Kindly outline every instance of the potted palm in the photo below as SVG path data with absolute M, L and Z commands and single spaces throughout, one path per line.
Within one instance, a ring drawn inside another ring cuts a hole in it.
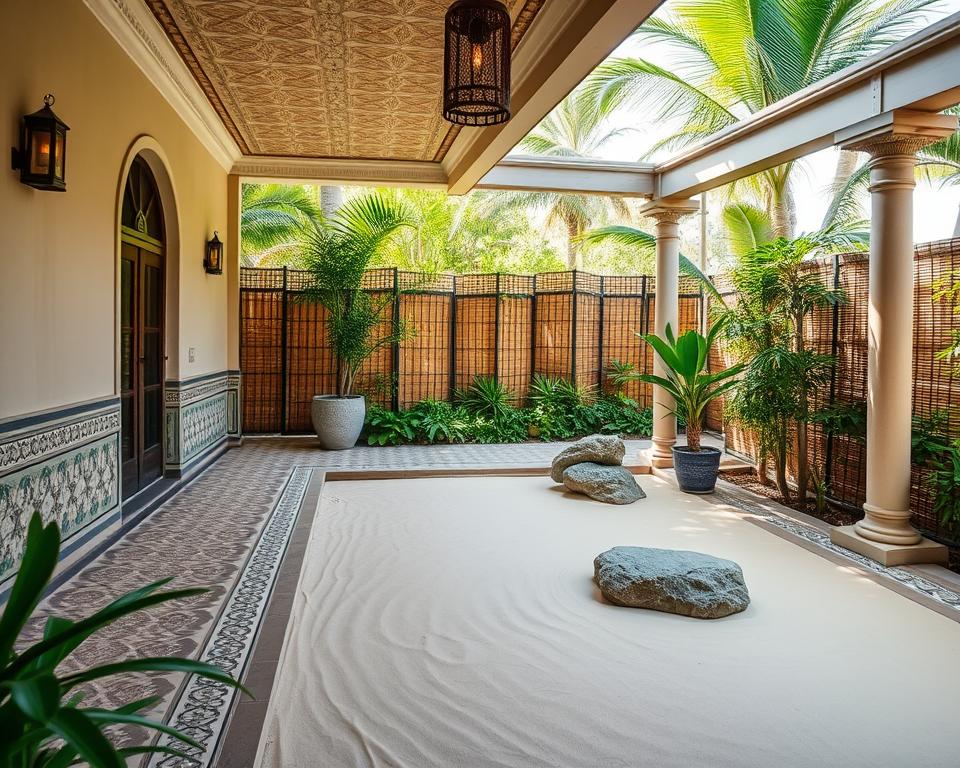
M 710 373 L 706 368 L 710 349 L 723 323 L 715 323 L 705 337 L 692 329 L 675 338 L 671 326 L 667 324 L 664 339 L 654 334 L 638 335 L 654 348 L 664 365 L 665 377 L 654 374 L 634 374 L 635 379 L 660 386 L 674 398 L 676 408 L 673 413 L 684 413 L 686 421 L 686 445 L 673 447 L 674 465 L 680 489 L 690 493 L 711 493 L 714 489 L 719 469 L 721 451 L 716 448 L 700 445 L 704 414 L 708 404 L 740 384 L 737 376 L 743 368 L 741 363 L 716 373 Z
M 404 323 L 393 323 L 389 333 L 375 337 L 373 332 L 396 297 L 393 292 L 375 297 L 362 286 L 365 271 L 398 230 L 410 225 L 411 219 L 403 205 L 394 198 L 371 192 L 346 202 L 328 219 L 320 223 L 305 235 L 303 262 L 309 273 L 309 281 L 300 299 L 325 307 L 328 337 L 337 365 L 336 394 L 315 395 L 311 407 L 312 423 L 323 448 L 333 450 L 350 448 L 355 445 L 363 427 L 366 410 L 364 396 L 355 393 L 356 376 L 363 362 L 379 349 L 402 340 L 407 336 Z

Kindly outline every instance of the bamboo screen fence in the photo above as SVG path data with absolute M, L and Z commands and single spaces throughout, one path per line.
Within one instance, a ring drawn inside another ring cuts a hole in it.
M 361 371 L 357 385 L 374 403 L 401 409 L 425 398 L 448 400 L 477 376 L 494 376 L 522 399 L 534 373 L 563 377 L 584 386 L 609 387 L 604 374 L 613 360 L 632 364 L 642 371 L 652 371 L 652 353 L 634 334 L 651 330 L 656 297 L 655 279 L 650 276 L 599 276 L 582 272 L 547 273 L 535 275 L 427 275 L 390 269 L 368 271 L 363 288 L 390 303 L 380 333 L 402 318 L 417 330 L 415 337 L 399 345 L 382 347 Z M 326 337 L 324 310 L 298 300 L 308 275 L 292 269 L 241 269 L 241 367 L 243 375 L 243 428 L 246 433 L 309 433 L 312 396 L 335 392 L 336 368 Z M 949 431 L 960 437 L 960 380 L 951 375 L 952 362 L 936 359 L 936 352 L 946 347 L 958 322 L 951 305 L 933 300 L 933 285 L 960 273 L 960 239 L 918 245 L 915 258 L 914 413 L 923 418 L 939 411 L 949 412 Z M 811 317 L 807 331 L 818 352 L 836 355 L 837 363 L 830 384 L 817 393 L 815 406 L 865 404 L 867 367 L 868 260 L 866 254 L 849 254 L 810 263 L 825 282 L 845 289 L 847 303 Z M 865 448 L 862 440 L 811 429 L 810 462 L 822 470 L 832 498 L 857 509 L 865 501 Z M 726 433 L 727 447 L 752 459 L 757 456 L 754 436 L 724 421 L 722 402 L 710 409 L 707 428 Z M 918 523 L 930 532 L 945 537 L 932 511 L 932 501 L 922 470 L 915 467 L 912 495 Z M 703 298 L 695 284 L 685 281 L 681 288 L 680 329 L 699 326 Z M 633 382 L 625 391 L 645 407 L 652 402 L 649 386 Z M 711 369 L 718 370 L 730 363 L 728 353 L 718 348 L 711 357 Z
M 936 283 L 960 279 L 960 238 L 918 245 L 915 252 L 913 387 L 913 409 L 915 417 L 926 419 L 937 413 L 945 414 L 947 431 L 955 438 L 960 437 L 960 379 L 952 375 L 953 361 L 937 359 L 937 353 L 950 345 L 952 331 L 959 324 L 952 305 L 933 298 Z M 826 284 L 843 289 L 847 301 L 834 309 L 821 311 L 810 318 L 806 333 L 817 352 L 837 357 L 830 383 L 816 394 L 814 409 L 834 404 L 865 408 L 867 392 L 867 340 L 869 261 L 866 253 L 853 253 L 813 262 L 810 266 Z M 814 425 L 809 440 L 810 466 L 820 467 L 831 498 L 858 510 L 865 500 L 866 449 L 863 440 L 843 435 L 830 436 Z M 914 466 L 911 505 L 917 524 L 940 538 L 955 538 L 955 534 L 943 529 L 932 509 L 933 501 L 924 469 Z M 754 435 L 724 421 L 722 403 L 710 410 L 708 428 L 725 433 L 728 448 L 755 460 L 757 453 Z M 717 349 L 711 359 L 711 369 L 720 370 L 732 361 L 723 349 Z M 728 302 L 736 297 L 720 288 Z
M 415 334 L 400 344 L 381 347 L 358 374 L 357 389 L 384 407 L 405 408 L 423 399 L 451 400 L 456 390 L 468 386 L 476 376 L 494 376 L 520 400 L 524 399 L 534 373 L 565 378 L 585 387 L 610 387 L 604 376 L 612 360 L 630 363 L 643 372 L 652 368 L 651 352 L 634 335 L 652 329 L 656 283 L 653 277 L 609 277 L 580 272 L 543 273 L 533 276 L 502 274 L 432 275 L 389 269 L 368 270 L 362 287 L 389 304 L 376 335 L 386 336 L 395 322 L 405 321 Z M 299 300 L 309 275 L 293 269 L 241 269 L 241 368 L 243 376 L 242 416 L 244 433 L 305 433 L 311 431 L 310 404 L 314 395 L 335 393 L 337 368 L 327 340 L 324 309 Z M 691 280 L 684 283 L 680 300 L 680 329 L 699 327 L 702 295 Z M 625 392 L 644 406 L 652 404 L 649 385 L 630 383 Z

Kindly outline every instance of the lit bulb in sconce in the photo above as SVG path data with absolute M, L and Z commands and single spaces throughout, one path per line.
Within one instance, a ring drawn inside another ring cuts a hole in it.
M 476 43 L 472 45 L 472 56 L 471 54 L 472 65 L 475 72 L 479 72 L 481 70 L 483 63 L 483 53 L 482 46 Z

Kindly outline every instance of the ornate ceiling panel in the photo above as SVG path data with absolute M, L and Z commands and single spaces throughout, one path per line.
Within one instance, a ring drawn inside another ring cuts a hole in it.
M 145 0 L 245 155 L 381 159 L 428 161 L 442 159 L 458 130 L 441 118 L 443 19 L 450 0 Z M 506 0 L 514 20 L 513 45 L 517 44 L 545 0 Z

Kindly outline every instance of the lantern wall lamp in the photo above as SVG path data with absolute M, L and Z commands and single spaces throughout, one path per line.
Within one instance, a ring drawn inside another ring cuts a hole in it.
M 217 231 L 215 231 L 212 239 L 207 242 L 204 261 L 204 265 L 205 271 L 209 274 L 222 274 L 222 266 L 223 244 L 219 239 Z
M 20 182 L 40 190 L 59 191 L 66 191 L 65 172 L 66 132 L 70 129 L 51 109 L 55 100 L 53 94 L 46 94 L 43 98 L 44 106 L 39 110 L 21 118 L 20 147 L 12 149 L 12 169 L 20 172 Z

